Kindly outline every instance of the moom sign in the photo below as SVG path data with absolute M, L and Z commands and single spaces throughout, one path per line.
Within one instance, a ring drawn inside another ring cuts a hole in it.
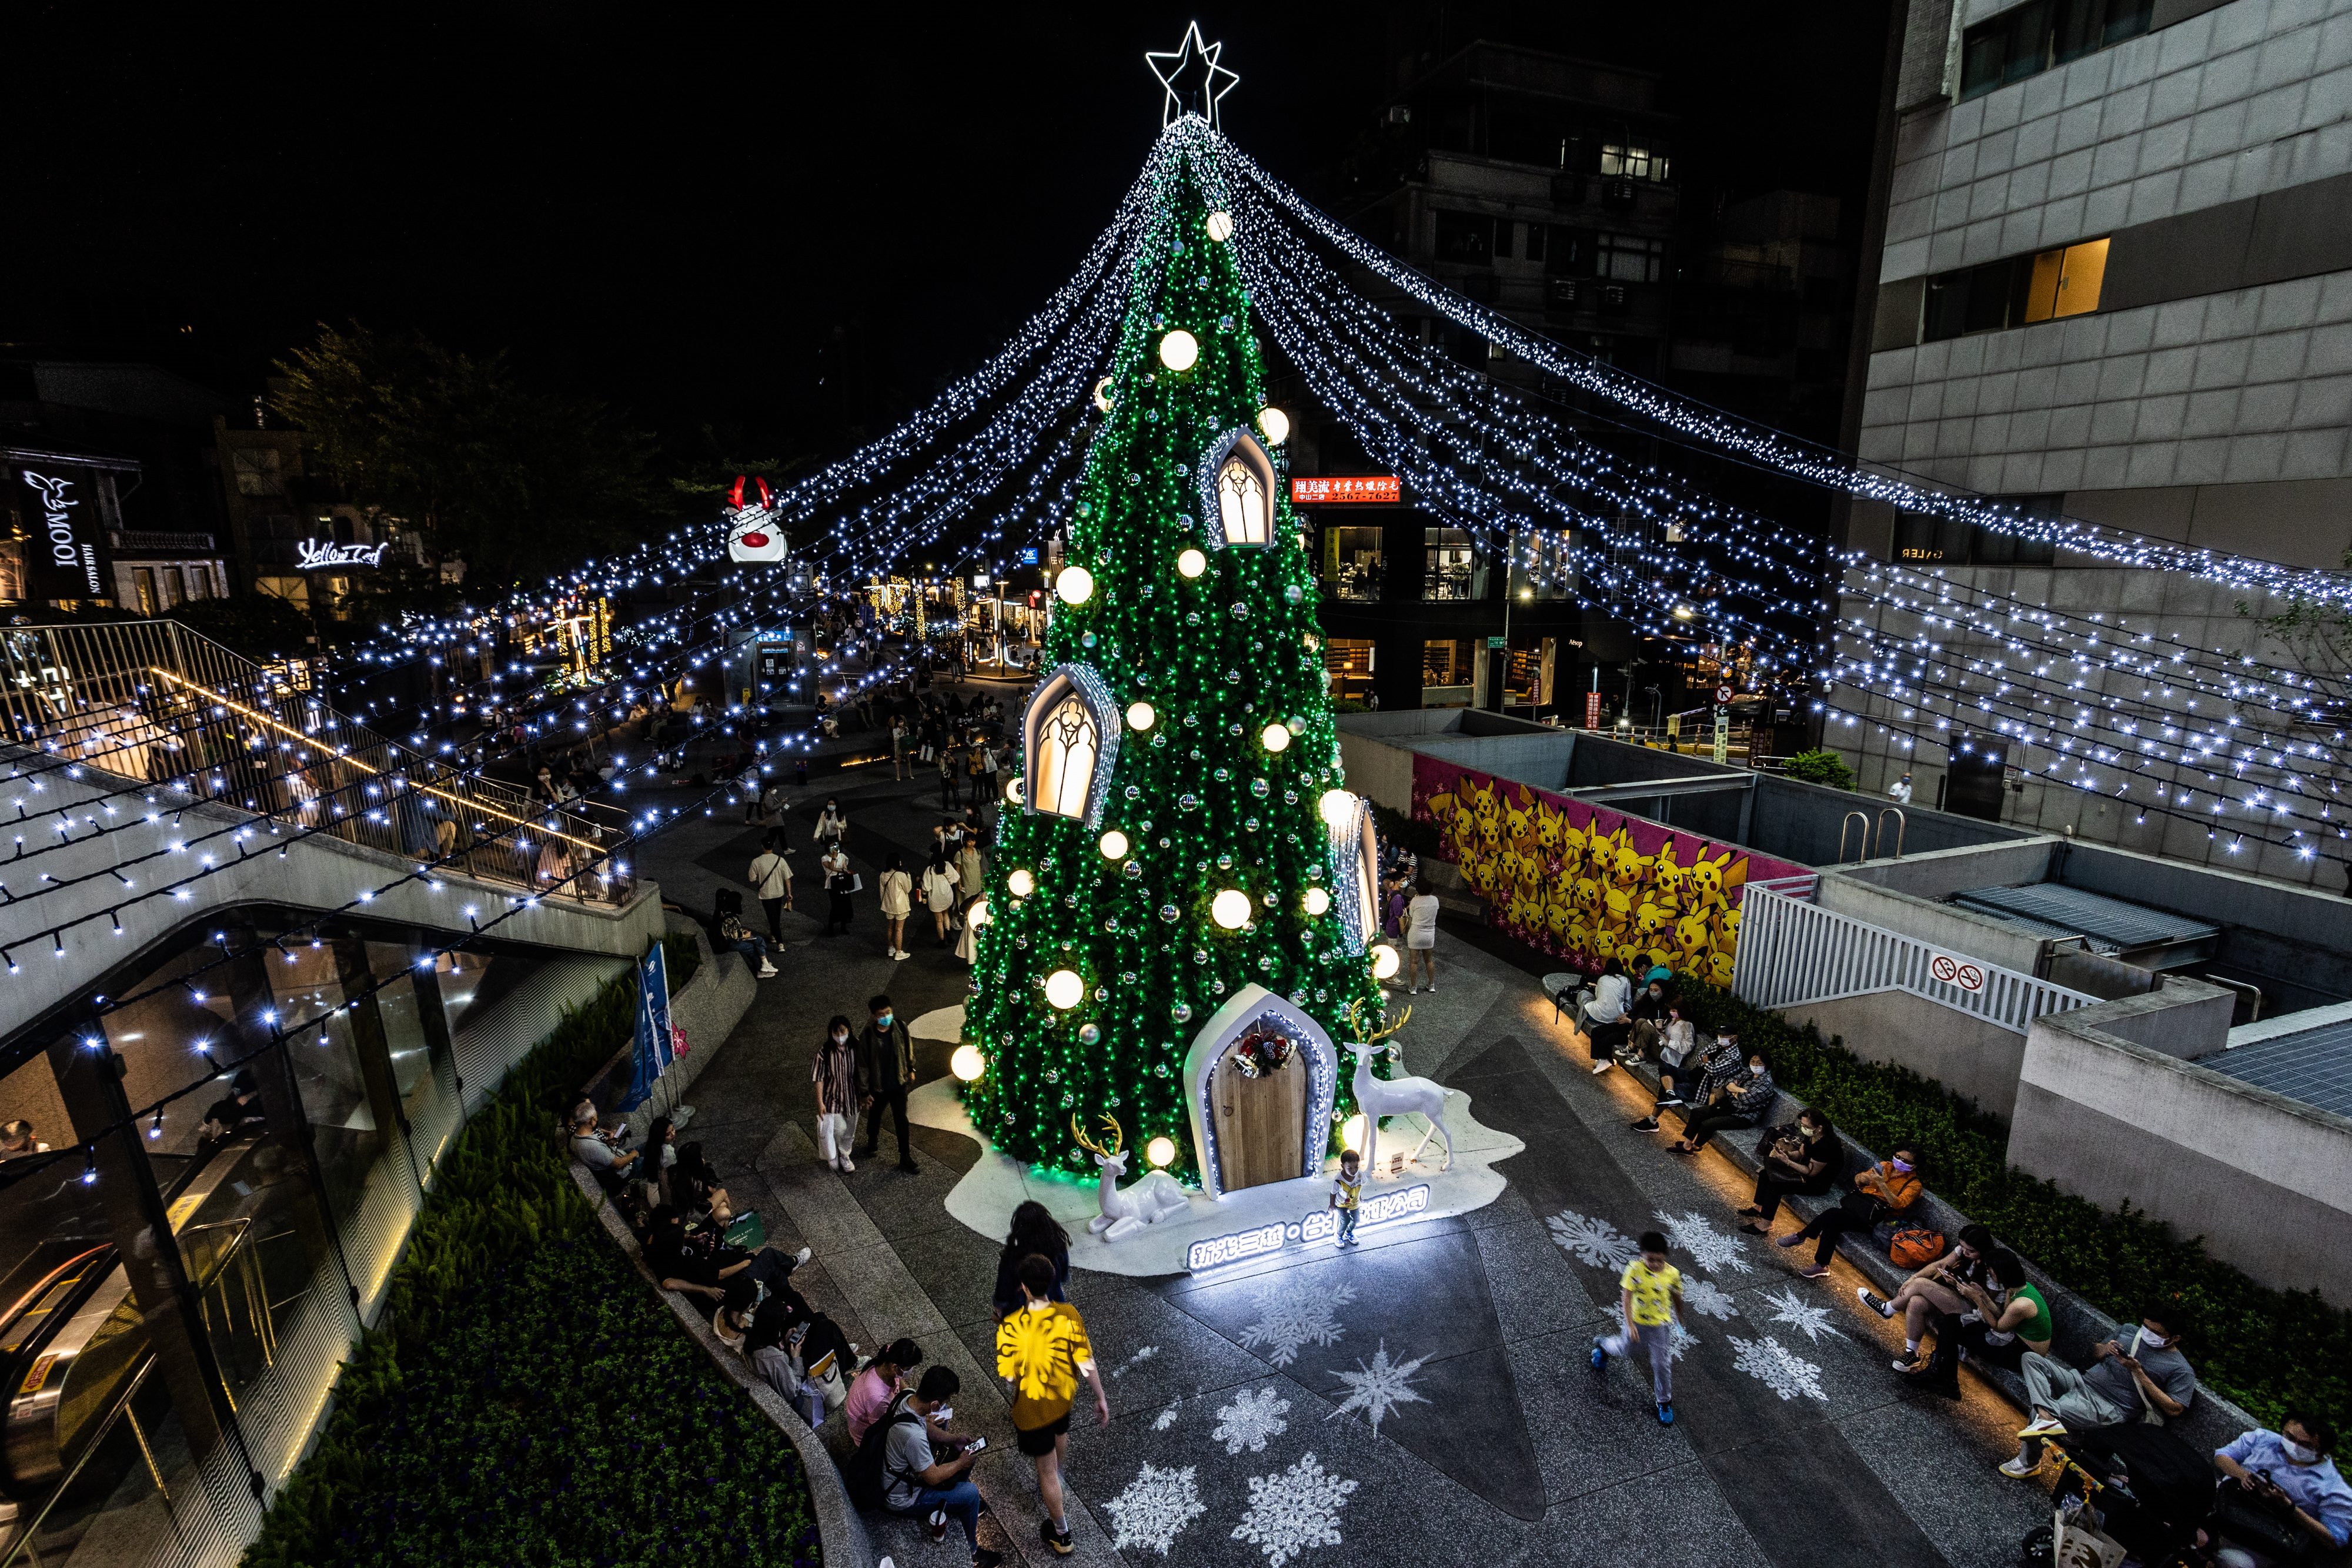
M 110 597 L 112 589 L 105 550 L 105 533 L 100 509 L 97 471 L 81 465 L 20 462 L 11 469 L 16 504 L 29 538 L 26 546 L 28 599 L 40 600 Z

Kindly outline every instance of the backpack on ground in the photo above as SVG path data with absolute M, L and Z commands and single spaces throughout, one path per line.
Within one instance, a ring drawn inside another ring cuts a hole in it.
M 845 1487 L 855 1507 L 870 1511 L 887 1511 L 887 1490 L 894 1478 L 888 1460 L 887 1442 L 891 1430 L 903 1421 L 921 1425 L 922 1418 L 906 1407 L 908 1394 L 903 1391 L 894 1396 L 883 1416 L 872 1424 L 843 1469 Z

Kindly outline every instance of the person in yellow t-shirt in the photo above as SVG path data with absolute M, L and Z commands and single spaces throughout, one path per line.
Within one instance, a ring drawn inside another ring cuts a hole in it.
M 1627 1354 L 1636 1341 L 1645 1352 L 1652 1370 L 1658 1420 L 1663 1425 L 1672 1425 L 1675 1417 L 1672 1405 L 1671 1356 L 1674 1335 L 1681 1318 L 1683 1294 L 1680 1270 L 1667 1262 L 1665 1238 L 1658 1231 L 1647 1231 L 1638 1238 L 1639 1255 L 1628 1262 L 1621 1276 L 1621 1332 L 1613 1335 L 1595 1335 L 1590 1362 L 1595 1373 L 1605 1374 L 1610 1356 Z
M 1067 1556 L 1076 1547 L 1067 1528 L 1060 1472 L 1079 1377 L 1093 1389 L 1099 1425 L 1108 1427 L 1111 1415 L 1083 1322 L 1075 1307 L 1051 1300 L 1057 1278 L 1053 1261 L 1040 1254 L 1023 1258 L 1015 1271 L 1024 1300 L 1021 1307 L 999 1322 L 997 1333 L 997 1371 L 1015 1389 L 1012 1410 L 1020 1451 L 1034 1459 L 1046 1516 L 1041 1524 L 1041 1539 L 1055 1554 Z

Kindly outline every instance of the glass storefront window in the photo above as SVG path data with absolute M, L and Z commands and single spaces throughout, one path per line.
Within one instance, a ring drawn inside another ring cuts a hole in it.
M 1370 639 L 1330 638 L 1325 642 L 1324 653 L 1331 696 L 1336 700 L 1368 701 L 1371 695 L 1374 662 L 1374 646 Z
M 1324 578 L 1337 599 L 1375 602 L 1382 598 L 1384 530 L 1380 527 L 1327 527 L 1324 531 Z
M 1485 560 L 1467 529 L 1431 528 L 1425 529 L 1425 570 L 1423 598 L 1427 601 L 1473 601 L 1486 598 L 1486 572 Z
M 1476 642 L 1467 639 L 1430 640 L 1424 643 L 1422 706 L 1426 707 L 1470 706 L 1475 695 Z

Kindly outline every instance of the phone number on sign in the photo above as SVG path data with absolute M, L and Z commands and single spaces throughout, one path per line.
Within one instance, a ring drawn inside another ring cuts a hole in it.
M 1310 1211 L 1297 1221 L 1276 1222 L 1193 1242 L 1187 1251 L 1187 1269 L 1194 1272 L 1223 1266 L 1280 1250 L 1287 1245 L 1310 1245 L 1335 1239 L 1339 1227 L 1338 1212 L 1326 1208 Z M 1366 1198 L 1360 1205 L 1358 1226 L 1360 1229 L 1426 1211 L 1430 1198 L 1430 1187 L 1425 1184 Z

